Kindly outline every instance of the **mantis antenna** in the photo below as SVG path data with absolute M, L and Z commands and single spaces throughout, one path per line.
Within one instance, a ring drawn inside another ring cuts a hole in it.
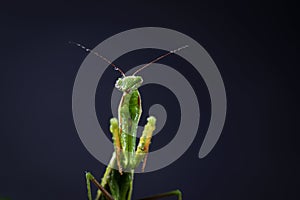
M 183 49 L 188 47 L 188 45 L 184 45 L 186 46 L 183 46 L 177 49 L 170 51 L 167 53 L 161 56 L 146 64 L 142 67 L 140 68 L 132 74 L 133 76 L 139 72 L 146 68 L 152 64 L 164 58 L 165 57 L 167 57 L 169 55 L 179 51 Z
M 100 58 L 106 62 L 110 65 L 114 67 L 114 69 L 119 71 L 122 75 L 124 78 L 125 76 L 124 72 L 113 63 L 109 60 L 97 52 L 93 51 L 93 50 L 86 47 L 78 43 L 71 41 L 68 42 L 71 44 L 73 44 L 83 49 L 88 52 L 90 52 Z

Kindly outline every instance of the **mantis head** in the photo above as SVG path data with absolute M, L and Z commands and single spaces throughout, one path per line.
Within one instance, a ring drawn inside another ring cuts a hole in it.
M 139 88 L 142 84 L 143 80 L 141 76 L 126 76 L 122 78 L 120 78 L 118 79 L 115 84 L 115 87 L 119 90 L 123 92 L 130 92 Z

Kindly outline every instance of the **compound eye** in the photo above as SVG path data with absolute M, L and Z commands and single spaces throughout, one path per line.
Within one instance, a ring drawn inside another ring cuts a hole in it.
M 115 86 L 118 90 L 119 89 L 122 87 L 122 79 L 120 78 L 116 81 Z

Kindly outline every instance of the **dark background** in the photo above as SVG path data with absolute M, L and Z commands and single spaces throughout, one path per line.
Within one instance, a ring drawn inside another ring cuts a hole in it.
M 10 3 L 1 2 L 0 13 L 1 68 L 0 79 L 1 98 L 0 102 L 1 114 L 0 139 L 0 196 L 15 199 L 86 199 L 86 191 L 84 171 L 89 170 L 100 179 L 105 167 L 90 155 L 80 141 L 73 122 L 71 105 L 72 87 L 78 68 L 86 56 L 86 52 L 68 44 L 69 40 L 78 41 L 92 48 L 107 38 L 117 33 L 133 28 L 150 26 L 165 27 L 179 31 L 195 39 L 207 50 L 217 65 L 224 80 L 228 101 L 228 111 L 225 127 L 218 143 L 208 156 L 200 160 L 197 155 L 207 128 L 210 113 L 208 93 L 201 77 L 190 66 L 180 69 L 181 64 L 187 63 L 177 56 L 167 58 L 161 62 L 180 70 L 193 85 L 200 102 L 202 119 L 199 132 L 192 145 L 184 155 L 170 166 L 155 172 L 136 175 L 133 199 L 178 188 L 182 190 L 184 199 L 218 200 L 223 199 L 237 200 L 244 199 L 296 199 L 299 177 L 299 158 L 297 142 L 299 138 L 296 128 L 299 117 L 295 115 L 297 111 L 298 75 L 298 66 L 297 57 L 299 53 L 297 6 L 291 2 L 215 1 L 195 3 L 186 1 L 176 2 L 148 1 L 144 3 L 105 3 L 98 1 L 19 2 L 15 1 Z M 169 106 L 168 112 L 175 117 L 168 119 L 165 132 L 177 127 L 178 106 L 174 99 L 167 102 L 163 99 L 172 99 L 172 93 L 162 87 L 155 86 L 141 88 L 146 113 L 149 105 L 158 101 Z M 97 111 L 109 106 L 108 93 L 119 74 L 111 69 L 107 69 L 97 92 Z M 158 50 L 142 50 L 127 54 L 116 60 L 116 64 L 128 67 L 147 62 L 163 52 Z M 153 148 L 160 148 L 173 138 L 170 134 L 159 134 L 153 141 Z M 106 128 L 110 115 L 109 110 L 103 118 L 99 117 L 100 123 Z M 157 91 L 165 91 L 166 98 L 157 97 Z

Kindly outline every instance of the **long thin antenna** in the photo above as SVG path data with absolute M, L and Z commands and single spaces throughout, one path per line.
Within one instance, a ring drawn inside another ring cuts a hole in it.
M 73 44 L 83 49 L 88 52 L 90 52 L 98 57 L 99 57 L 103 60 L 109 64 L 114 67 L 114 69 L 119 71 L 122 75 L 124 78 L 125 76 L 124 72 L 113 63 L 109 60 L 103 56 L 99 54 L 99 53 L 92 50 L 78 43 L 71 41 L 68 42 L 71 44 Z
M 177 49 L 170 51 L 167 53 L 155 59 L 147 64 L 146 64 L 142 67 L 136 71 L 132 74 L 133 76 L 150 65 L 156 62 L 169 55 L 177 52 L 183 49 L 188 47 L 188 45 L 184 45 L 186 46 L 183 46 Z

